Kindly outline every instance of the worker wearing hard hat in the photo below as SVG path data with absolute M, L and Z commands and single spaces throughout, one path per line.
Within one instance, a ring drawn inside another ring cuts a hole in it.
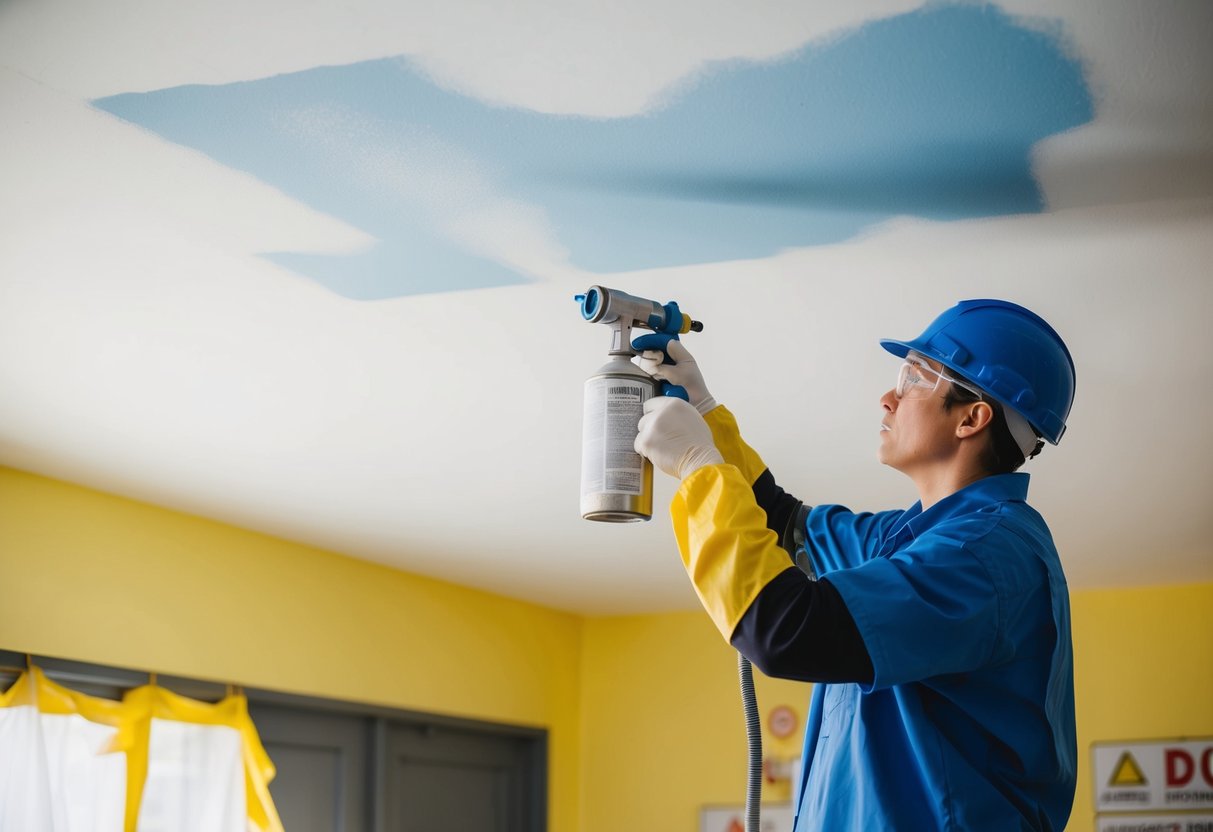
M 1074 364 L 1061 338 L 1041 317 L 1004 300 L 963 301 L 942 314 L 916 340 L 880 342 L 901 360 L 895 386 L 881 396 L 880 461 L 909 476 L 921 499 L 907 510 L 861 514 L 833 504 L 807 508 L 777 486 L 768 468 L 740 436 L 733 415 L 710 396 L 696 363 L 680 342 L 652 334 L 635 340 L 640 365 L 656 377 L 687 389 L 690 401 L 658 397 L 647 402 L 635 449 L 682 482 L 670 509 L 683 562 L 704 607 L 724 637 L 769 676 L 816 682 L 806 732 L 795 830 L 1061 830 L 1071 812 L 1077 771 L 1068 587 L 1045 520 L 1027 504 L 1028 475 L 1014 471 L 1064 432 L 1074 393 Z

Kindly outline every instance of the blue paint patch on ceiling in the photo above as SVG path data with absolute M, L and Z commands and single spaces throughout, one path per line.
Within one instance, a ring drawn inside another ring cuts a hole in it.
M 1036 141 L 1090 121 L 1094 109 L 1081 67 L 1058 34 L 1024 27 L 992 5 L 932 5 L 916 12 L 870 23 L 839 37 L 766 62 L 730 61 L 712 65 L 645 115 L 610 119 L 553 115 L 492 105 L 440 88 L 405 59 L 385 59 L 218 86 L 188 86 L 101 98 L 93 105 L 247 173 L 316 208 L 359 228 L 380 241 L 368 251 L 350 256 L 278 252 L 266 256 L 348 298 L 373 299 L 528 282 L 479 238 L 485 227 L 515 209 L 538 218 L 575 266 L 600 273 L 768 256 L 782 249 L 840 242 L 891 216 L 906 214 L 941 220 L 1037 212 L 1045 208 L 1029 159 Z

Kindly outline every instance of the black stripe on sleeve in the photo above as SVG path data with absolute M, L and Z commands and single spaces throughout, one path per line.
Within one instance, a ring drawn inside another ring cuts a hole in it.
M 789 567 L 764 587 L 739 622 L 730 640 L 731 644 L 767 676 L 813 682 L 871 682 L 874 675 L 871 659 L 853 619 L 837 589 L 827 579 L 811 580 L 797 567 Z
M 767 515 L 767 527 L 779 535 L 783 535 L 792 515 L 802 502 L 783 490 L 775 481 L 769 467 L 757 478 L 752 487 L 756 501 Z

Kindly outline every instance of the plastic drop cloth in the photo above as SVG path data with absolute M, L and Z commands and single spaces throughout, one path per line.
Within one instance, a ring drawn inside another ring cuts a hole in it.
M 121 704 L 74 693 L 46 679 L 38 668 L 25 672 L 8 691 L 0 694 L 0 832 L 123 832 L 126 797 L 126 758 L 116 747 Z
M 243 694 L 231 695 L 215 704 L 189 699 L 152 684 L 129 691 L 120 703 L 72 691 L 47 679 L 36 666 L 21 675 L 9 690 L 0 694 L 0 832 L 284 832 L 267 787 L 275 771 L 256 734 Z

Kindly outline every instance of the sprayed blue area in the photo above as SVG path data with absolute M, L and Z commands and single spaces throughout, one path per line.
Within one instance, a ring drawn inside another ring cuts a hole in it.
M 447 222 L 488 195 L 539 207 L 574 265 L 600 273 L 768 256 L 782 249 L 840 242 L 891 216 L 905 214 L 941 220 L 1035 212 L 1045 207 L 1030 168 L 1030 151 L 1037 141 L 1091 120 L 1094 110 L 1081 67 L 1056 34 L 1025 28 L 991 5 L 932 5 L 916 12 L 867 24 L 835 40 L 803 48 L 772 62 L 719 62 L 668 94 L 662 105 L 643 115 L 611 119 L 558 116 L 494 106 L 440 88 L 404 59 L 384 59 L 214 87 L 190 86 L 98 99 L 93 105 L 271 184 L 287 194 L 369 233 L 380 241 L 371 251 L 351 257 L 279 252 L 265 255 L 347 297 L 369 299 L 522 283 L 529 278 L 470 250 L 446 231 Z M 384 148 L 431 180 L 368 178 Z M 327 132 L 314 130 L 317 114 L 335 118 Z M 471 173 L 483 189 L 464 193 L 463 176 Z

